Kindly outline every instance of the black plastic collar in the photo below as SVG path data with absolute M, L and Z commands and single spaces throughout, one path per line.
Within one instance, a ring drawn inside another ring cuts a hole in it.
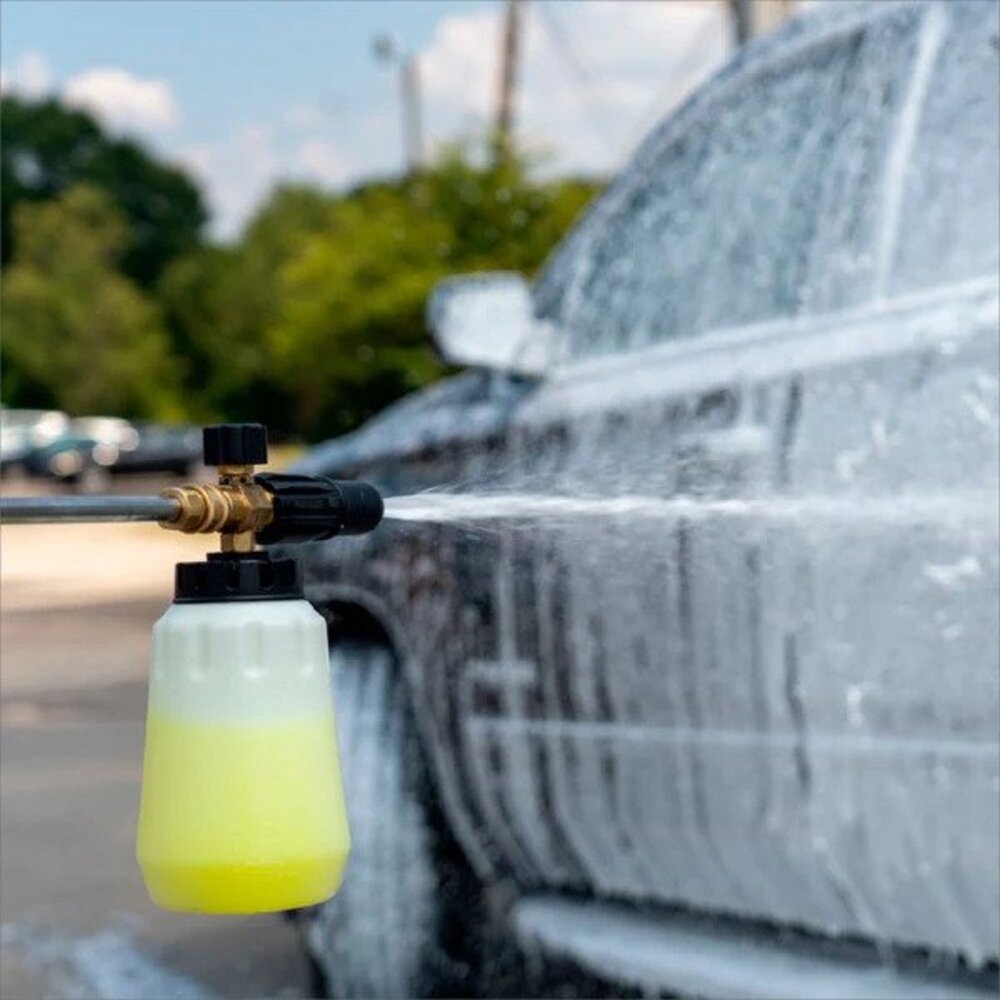
M 205 562 L 181 563 L 175 566 L 175 603 L 201 603 L 231 601 L 287 600 L 303 598 L 303 591 L 298 565 L 294 560 L 285 558 L 274 559 L 266 552 L 244 553 L 210 553 Z

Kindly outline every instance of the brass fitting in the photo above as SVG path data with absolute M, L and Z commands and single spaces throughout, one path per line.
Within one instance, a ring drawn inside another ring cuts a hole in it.
M 222 533 L 222 551 L 252 551 L 254 546 L 254 534 L 268 525 L 273 518 L 272 494 L 252 481 L 252 467 L 237 467 L 221 467 L 219 484 L 190 484 L 165 490 L 160 495 L 177 503 L 180 509 L 177 517 L 169 522 L 161 522 L 163 527 L 187 533 Z
M 296 474 L 263 473 L 255 475 L 255 467 L 267 463 L 267 434 L 263 424 L 220 424 L 203 429 L 204 462 L 219 471 L 217 484 L 194 484 L 167 489 L 160 495 L 171 512 L 166 520 L 161 513 L 156 514 L 162 527 L 187 533 L 220 533 L 222 552 L 236 554 L 253 552 L 259 535 L 264 546 L 284 542 L 321 541 L 339 534 L 362 534 L 372 530 L 384 515 L 383 501 L 376 489 L 366 483 L 338 482 L 327 478 Z
M 271 524 L 274 518 L 274 503 L 272 493 L 254 481 L 254 466 L 267 460 L 267 429 L 261 424 L 221 424 L 203 428 L 203 452 L 205 464 L 218 468 L 218 484 L 190 485 L 165 490 L 161 495 L 177 506 L 177 514 L 168 522 L 160 522 L 164 527 L 188 533 L 221 533 L 221 551 L 232 553 L 252 552 L 256 542 L 256 533 Z

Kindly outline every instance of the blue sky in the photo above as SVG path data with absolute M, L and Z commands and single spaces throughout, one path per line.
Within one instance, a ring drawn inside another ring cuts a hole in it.
M 3 0 L 0 51 L 4 88 L 30 96 L 52 92 L 95 113 L 113 131 L 135 134 L 198 175 L 212 206 L 216 233 L 233 236 L 276 179 L 291 178 L 340 187 L 367 175 L 396 172 L 402 163 L 395 73 L 372 57 L 373 36 L 387 30 L 419 58 L 428 147 L 487 128 L 495 97 L 502 5 L 494 0 L 373 0 L 350 2 L 168 0 L 93 2 L 86 0 Z M 519 137 L 548 153 L 551 171 L 603 173 L 615 169 L 659 116 L 725 56 L 726 28 L 719 0 L 604 2 L 564 0 L 542 6 L 536 1 L 524 6 L 524 45 L 518 108 Z

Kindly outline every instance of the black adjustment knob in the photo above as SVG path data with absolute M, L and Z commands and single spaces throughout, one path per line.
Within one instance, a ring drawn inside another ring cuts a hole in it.
M 209 466 L 236 465 L 257 465 L 267 463 L 267 431 L 264 425 L 257 423 L 216 424 L 203 429 L 203 454 L 205 464 Z
M 301 542 L 327 539 L 338 534 L 361 534 L 371 531 L 381 520 L 384 510 L 382 498 L 375 488 L 365 482 L 337 481 L 323 477 L 268 473 L 255 476 L 255 482 L 272 493 L 274 514 L 272 522 L 256 534 L 258 542 L 265 545 L 281 542 Z

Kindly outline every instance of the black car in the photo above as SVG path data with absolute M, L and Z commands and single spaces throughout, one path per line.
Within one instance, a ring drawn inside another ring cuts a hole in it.
M 829 4 L 744 52 L 662 124 L 556 253 L 533 290 L 511 275 L 448 283 L 433 299 L 430 316 L 445 357 L 472 370 L 404 401 L 351 435 L 318 447 L 299 464 L 303 472 L 370 479 L 391 495 L 427 494 L 419 521 L 389 520 L 371 537 L 311 545 L 304 557 L 307 596 L 327 615 L 354 851 L 340 895 L 303 918 L 310 949 L 337 997 L 452 995 L 480 988 L 502 941 L 569 958 L 623 988 L 711 996 L 937 997 L 995 990 L 1000 925 L 997 620 L 998 8 L 996 3 Z M 478 494 L 481 503 L 434 504 L 435 489 Z
M 21 462 L 23 469 L 31 475 L 77 486 L 89 491 L 102 487 L 122 452 L 138 445 L 138 432 L 127 420 L 115 417 L 82 417 L 69 420 L 60 433 L 30 449 Z
M 112 474 L 161 472 L 189 478 L 193 477 L 201 467 L 201 433 L 199 428 L 186 425 L 140 424 L 135 425 L 136 437 L 129 447 L 122 447 L 110 468 Z
M 25 470 L 26 463 L 32 453 L 46 446 L 66 433 L 69 425 L 69 417 L 60 411 L 13 409 L 0 406 L 0 475 Z
M 191 478 L 201 469 L 201 433 L 197 427 L 153 424 L 132 424 L 119 418 L 78 418 L 70 422 L 65 431 L 52 441 L 30 450 L 21 460 L 21 464 L 30 474 L 91 489 L 103 488 L 110 476 L 150 473 L 162 473 Z

